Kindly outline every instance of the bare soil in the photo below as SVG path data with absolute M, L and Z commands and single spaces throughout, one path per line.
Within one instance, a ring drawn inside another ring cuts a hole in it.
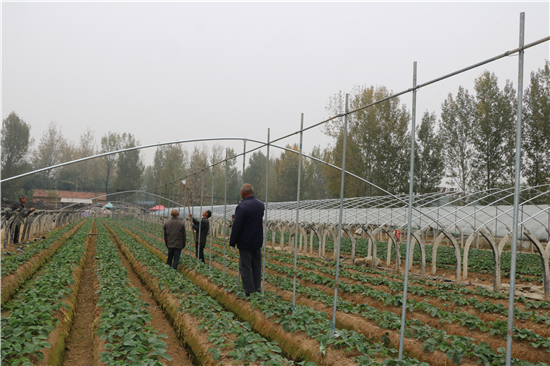
M 92 326 L 96 304 L 94 293 L 94 280 L 95 274 L 94 270 L 96 262 L 95 259 L 96 241 L 92 239 L 86 255 L 86 263 L 81 280 L 80 288 L 77 298 L 75 319 L 67 340 L 64 365 L 73 365 L 84 366 L 89 365 L 93 357 L 93 341 Z

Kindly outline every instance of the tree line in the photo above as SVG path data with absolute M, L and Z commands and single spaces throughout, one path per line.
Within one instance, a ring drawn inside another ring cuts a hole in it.
M 60 126 L 53 122 L 49 124 L 35 147 L 35 141 L 30 136 L 31 125 L 18 116 L 15 112 L 11 112 L 2 122 L 2 177 L 7 178 L 27 172 L 86 157 L 100 153 L 138 146 L 140 142 L 130 133 L 117 133 L 109 132 L 101 138 L 99 148 L 97 145 L 94 131 L 89 128 L 80 135 L 78 142 L 73 142 L 64 137 Z M 55 169 L 50 169 L 39 173 L 2 184 L 2 198 L 14 199 L 20 194 L 26 194 L 32 196 L 34 189 L 58 190 L 91 192 L 112 192 L 129 189 L 140 189 L 144 167 L 142 158 L 138 150 L 77 163 Z
M 459 87 L 455 94 L 450 93 L 442 103 L 440 116 L 428 111 L 420 112 L 416 130 L 415 169 L 415 191 L 420 193 L 435 192 L 443 181 L 462 190 L 477 190 L 512 187 L 514 180 L 516 121 L 516 90 L 508 79 L 500 89 L 496 74 L 484 70 L 474 81 L 474 91 Z M 145 166 L 140 151 L 125 152 L 42 172 L 29 177 L 2 184 L 2 197 L 13 199 L 20 193 L 32 194 L 32 189 L 54 189 L 74 191 L 112 192 L 142 189 L 176 200 L 183 199 L 180 178 L 202 170 L 200 175 L 189 176 L 186 181 L 188 199 L 193 204 L 200 204 L 201 188 L 204 205 L 210 205 L 213 185 L 215 204 L 239 202 L 239 187 L 244 181 L 253 184 L 257 198 L 265 199 L 267 157 L 260 149 L 248 155 L 244 173 L 237 165 L 234 150 L 215 145 L 209 148 L 198 144 L 190 150 L 181 145 L 157 147 L 152 165 Z M 386 190 L 395 194 L 408 192 L 409 182 L 411 113 L 398 97 L 349 115 L 346 154 L 346 169 L 372 183 L 368 184 L 350 176 L 345 179 L 345 197 L 380 195 Z M 7 177 L 104 152 L 139 146 L 140 142 L 130 133 L 107 132 L 96 144 L 95 132 L 89 129 L 82 133 L 77 143 L 67 140 L 56 123 L 50 123 L 36 145 L 30 134 L 31 126 L 13 111 L 2 122 L 2 178 Z M 547 60 L 544 67 L 531 73 L 523 100 L 522 183 L 533 187 L 550 183 L 550 64 Z M 269 201 L 292 201 L 296 199 L 298 179 L 298 154 L 289 151 L 277 152 L 272 149 L 269 164 Z M 340 189 L 340 171 L 305 157 L 302 162 L 301 200 L 339 197 Z M 343 119 L 335 119 L 324 126 L 322 131 L 334 141 L 324 149 L 317 145 L 307 154 L 340 167 L 343 149 Z M 350 111 L 390 96 L 392 91 L 383 86 L 356 86 L 350 91 Z M 330 98 L 326 110 L 330 116 L 343 113 L 345 93 L 339 92 Z M 297 145 L 286 145 L 287 149 L 298 151 Z M 208 167 L 227 158 L 227 163 Z
M 509 188 L 514 185 L 517 111 L 516 92 L 511 81 L 506 80 L 503 88 L 499 88 L 497 75 L 486 70 L 475 79 L 473 93 L 460 86 L 455 94 L 450 93 L 442 103 L 440 116 L 428 111 L 421 112 L 416 131 L 415 168 L 415 193 L 435 192 L 443 181 L 463 191 Z M 393 193 L 407 193 L 409 188 L 410 150 L 410 113 L 397 97 L 388 101 L 349 115 L 346 154 L 346 170 L 358 175 L 379 187 Z M 525 90 L 522 107 L 523 134 L 521 175 L 523 185 L 536 186 L 550 183 L 550 63 L 546 61 L 544 67 L 530 74 L 529 84 Z M 343 144 L 343 120 L 335 120 L 324 126 L 324 132 L 334 139 L 334 144 L 323 151 L 324 160 L 341 167 Z M 382 86 L 356 86 L 350 94 L 350 111 L 390 96 L 392 92 Z M 381 190 L 351 177 L 346 177 L 346 197 L 386 194 Z M 324 168 L 324 172 L 330 197 L 339 196 L 340 176 L 336 170 Z M 331 116 L 344 112 L 344 94 L 341 92 L 331 97 L 326 109 Z

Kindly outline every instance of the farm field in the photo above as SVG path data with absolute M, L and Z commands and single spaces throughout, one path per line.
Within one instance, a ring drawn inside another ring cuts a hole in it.
M 550 74 L 548 16 L 550 1 L 467 4 L 455 2 L 396 4 L 362 1 L 316 5 L 298 3 L 232 4 L 172 1 L 167 4 L 54 5 L 12 4 L 5 7 L 6 70 L 0 184 L 0 366 L 550 366 Z
M 493 281 L 494 263 L 493 255 L 490 249 L 470 249 L 471 255 L 468 265 L 472 282 L 488 285 L 492 285 Z M 542 268 L 540 255 L 524 252 L 517 256 L 516 282 L 521 283 L 542 286 Z M 450 279 L 454 279 L 455 258 L 453 246 L 443 246 L 439 245 L 436 265 L 438 269 L 448 270 L 449 271 L 436 274 Z M 511 253 L 505 251 L 502 255 L 501 273 L 503 283 L 509 283 Z M 386 241 L 377 241 L 377 258 L 385 263 L 387 259 L 387 248 L 388 244 L 386 235 Z M 410 269 L 412 273 L 420 273 L 420 249 L 416 245 L 413 254 L 413 265 Z M 356 256 L 363 257 L 368 255 L 366 239 L 357 239 Z M 341 254 L 348 258 L 351 252 L 351 242 L 349 238 L 342 237 Z M 426 244 L 426 265 L 432 265 L 432 244 Z M 272 239 L 272 232 L 268 231 L 267 239 L 269 243 L 274 239 L 275 243 L 280 243 L 282 237 L 278 231 Z M 326 244 L 327 257 L 334 249 L 334 243 L 332 237 L 328 237 Z M 406 243 L 400 242 L 400 257 L 403 262 L 406 254 Z M 312 242 L 314 253 L 318 250 L 319 242 L 315 235 Z M 395 254 L 393 249 L 389 261 L 395 262 Z M 289 234 L 285 232 L 285 242 L 288 242 Z M 461 247 L 461 256 L 465 253 Z
M 65 227 L 24 257 L 5 257 L 2 264 L 2 365 L 117 365 L 130 364 L 153 365 L 399 365 L 505 365 L 507 294 L 476 287 L 410 277 L 403 362 L 396 361 L 401 317 L 403 277 L 390 272 L 341 263 L 336 326 L 332 336 L 332 308 L 334 292 L 335 261 L 302 255 L 298 258 L 295 309 L 292 303 L 293 275 L 293 254 L 267 248 L 265 295 L 255 293 L 247 298 L 238 282 L 238 251 L 223 246 L 223 239 L 213 237 L 213 245 L 205 248 L 206 265 L 196 261 L 193 245 L 186 245 L 177 272 L 165 265 L 166 249 L 161 237 L 163 226 L 134 220 L 84 219 Z M 517 297 L 515 306 L 513 356 L 516 365 L 549 365 L 550 359 L 550 303 Z M 8 296 L 4 296 L 4 280 L 10 278 L 15 285 Z
M 412 278 L 409 290 L 411 294 L 408 303 L 407 329 L 412 338 L 420 341 L 415 353 L 414 346 L 408 350 L 421 359 L 426 352 L 441 350 L 456 361 L 463 357 L 459 364 L 466 364 L 470 361 L 476 364 L 478 360 L 486 364 L 499 364 L 505 344 L 507 304 L 508 294 L 497 293 L 482 287 L 457 285 Z M 402 277 L 368 268 L 344 265 L 339 275 L 345 279 L 339 284 L 340 295 L 338 308 L 347 314 L 358 314 L 376 324 L 383 330 L 399 330 L 401 305 Z M 532 301 L 519 297 L 516 301 L 514 356 L 535 364 L 539 362 L 548 363 L 549 319 L 548 302 Z M 298 300 L 311 305 L 328 308 L 332 303 L 334 279 L 334 262 L 300 255 L 297 274 L 299 281 L 297 293 L 301 294 Z M 278 288 L 279 293 L 288 297 L 288 290 L 292 290 L 292 255 L 268 249 L 267 282 Z M 212 257 L 213 265 L 223 270 L 221 241 L 215 237 Z M 148 240 L 158 241 L 161 230 L 160 225 L 147 224 Z M 236 268 L 237 253 L 226 249 L 226 257 L 232 257 L 232 261 L 226 263 L 228 271 Z M 132 230 L 137 232 L 145 227 L 143 222 L 135 222 Z M 208 245 L 205 254 L 208 259 Z M 390 340 L 393 332 L 389 332 Z

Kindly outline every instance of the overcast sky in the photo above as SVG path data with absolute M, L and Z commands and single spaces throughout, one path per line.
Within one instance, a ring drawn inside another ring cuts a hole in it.
M 268 127 L 273 139 L 299 130 L 300 114 L 304 113 L 305 127 L 330 117 L 325 109 L 330 97 L 339 91 L 349 92 L 354 85 L 383 85 L 397 93 L 412 87 L 412 64 L 417 60 L 419 84 L 518 47 L 520 11 L 526 14 L 525 42 L 529 43 L 549 35 L 549 2 L 453 2 L 255 3 L 69 3 L 2 3 L 2 118 L 14 111 L 32 126 L 31 134 L 38 142 L 48 123 L 53 121 L 62 127 L 64 136 L 75 142 L 88 126 L 95 131 L 97 144 L 107 131 L 130 132 L 143 144 L 184 139 L 222 137 L 245 137 L 265 141 Z M 517 89 L 518 57 L 514 55 L 420 90 L 417 99 L 418 121 L 425 109 L 438 113 L 443 100 L 461 85 L 473 92 L 473 81 L 486 69 L 496 73 L 502 85 L 509 78 Z M 548 42 L 525 51 L 525 80 L 549 58 Z M 304 134 L 304 150 L 309 153 L 315 144 L 325 146 L 332 141 L 317 128 Z M 412 96 L 408 93 L 400 99 L 410 108 Z M 223 143 L 242 152 L 242 143 Z M 151 163 L 154 149 L 144 153 L 147 163 Z M 298 142 L 294 136 L 280 144 Z

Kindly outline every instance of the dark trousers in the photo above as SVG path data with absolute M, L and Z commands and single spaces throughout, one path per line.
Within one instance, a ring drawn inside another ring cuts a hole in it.
M 14 235 L 13 244 L 15 244 L 19 243 L 20 231 L 20 229 L 21 225 L 15 225 L 14 230 Z
M 204 264 L 205 262 L 204 253 L 205 243 L 201 243 L 200 245 L 195 244 L 196 253 L 196 257 L 198 257 Z
M 261 285 L 262 275 L 261 271 L 262 257 L 261 248 L 259 249 L 255 249 L 249 250 L 239 249 L 239 271 L 242 279 L 244 291 L 247 295 L 257 291 L 261 291 Z
M 179 262 L 182 250 L 183 249 L 173 248 L 168 248 L 167 264 L 172 267 L 172 268 L 177 269 Z

